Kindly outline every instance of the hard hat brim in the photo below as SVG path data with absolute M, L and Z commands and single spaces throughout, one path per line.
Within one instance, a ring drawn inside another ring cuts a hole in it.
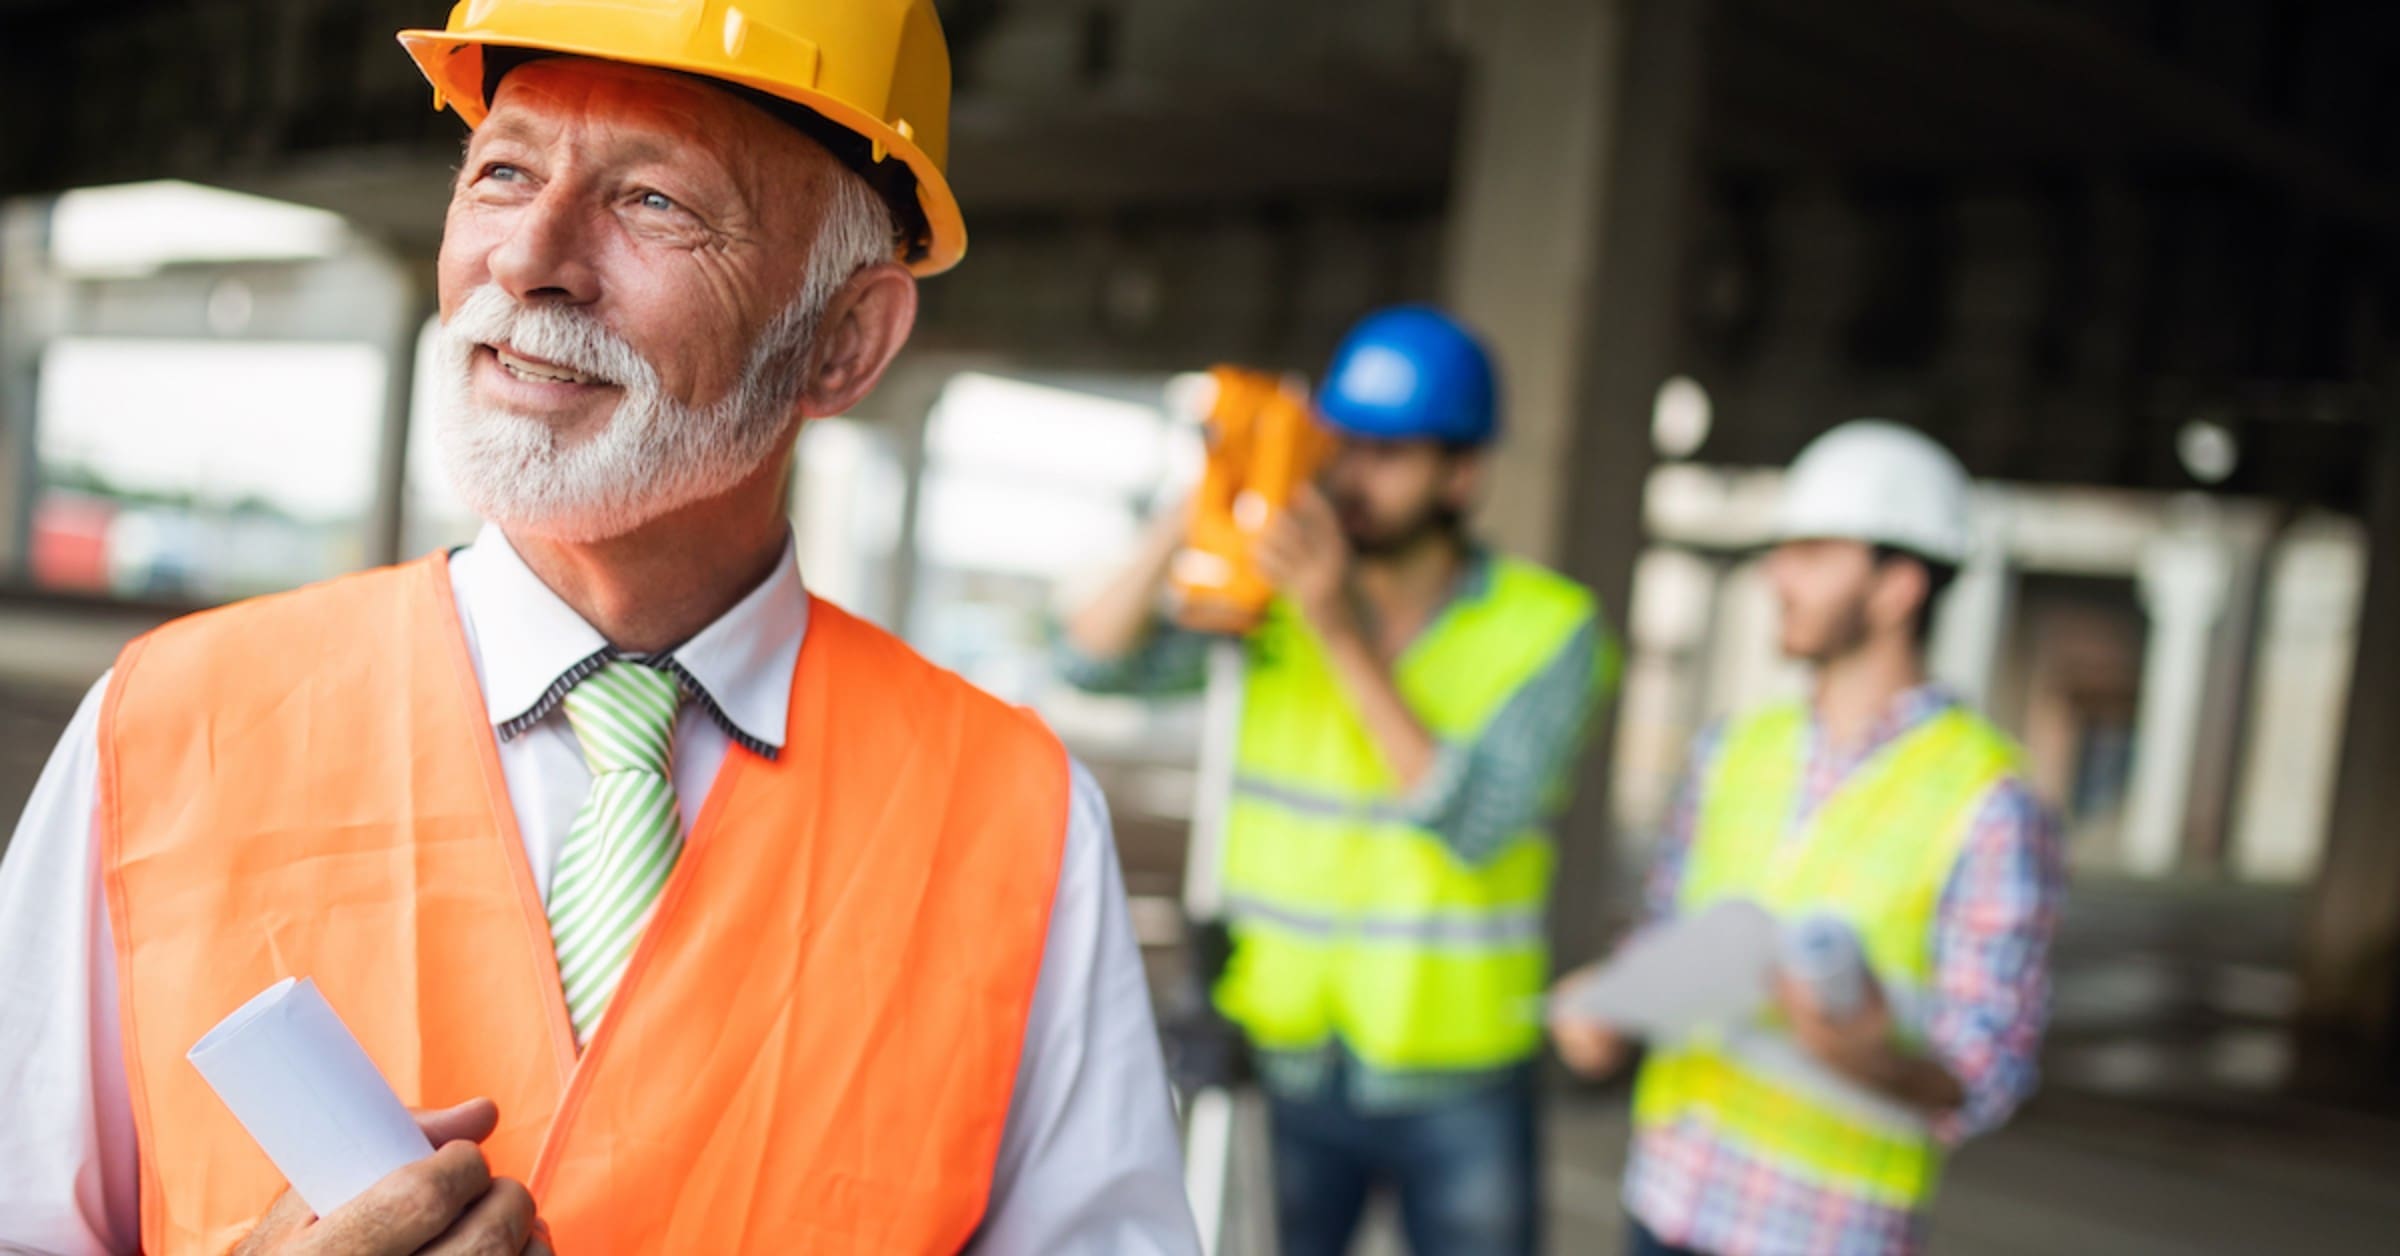
M 696 70 L 666 57 L 650 59 L 557 39 L 410 29 L 396 36 L 435 91 L 435 109 L 450 108 L 472 129 L 481 125 L 490 108 L 484 96 L 482 48 L 507 47 L 648 67 L 724 81 L 804 107 L 865 138 L 905 163 L 914 176 L 929 238 L 924 256 L 905 264 L 914 275 L 925 278 L 947 271 L 963 259 L 968 245 L 963 215 L 941 165 L 904 134 L 874 117 L 830 95 L 764 78 L 726 73 L 718 69 Z
M 1767 539 L 1751 547 L 1757 553 L 1762 554 L 1780 545 L 1829 541 L 1851 542 L 1898 552 L 1926 562 L 1954 568 L 1965 566 L 1970 556 L 1965 545 L 1959 542 L 1832 526 L 1778 526 L 1771 531 Z
M 1497 442 L 1497 431 L 1453 431 L 1418 427 L 1378 414 L 1362 414 L 1320 397 L 1313 399 L 1311 408 L 1314 419 L 1320 426 L 1337 435 L 1360 440 L 1393 444 L 1426 443 L 1461 452 L 1474 452 L 1486 449 Z

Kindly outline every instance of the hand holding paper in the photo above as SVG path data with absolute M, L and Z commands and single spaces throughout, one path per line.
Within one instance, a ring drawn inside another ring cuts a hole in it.
M 503 1251 L 549 1252 L 531 1197 L 522 1184 L 493 1178 L 477 1146 L 497 1126 L 498 1112 L 489 1100 L 480 1099 L 418 1118 L 409 1113 L 311 981 L 286 979 L 244 1005 L 196 1043 L 187 1056 L 292 1185 L 238 1251 L 359 1256 L 413 1253 L 436 1239 L 495 1240 Z
M 359 1043 L 310 980 L 286 978 L 236 1010 L 190 1049 L 189 1059 L 296 1190 L 320 1216 L 327 1215 L 394 1170 L 433 1154 L 433 1148 Z
M 495 1128 L 499 1113 L 491 1101 L 479 1099 L 417 1118 L 426 1138 L 442 1146 L 434 1154 L 390 1174 L 321 1220 L 297 1192 L 287 1190 L 236 1250 L 236 1256 L 402 1256 L 450 1250 L 496 1250 L 555 1256 L 528 1191 L 514 1181 L 492 1178 L 475 1144 Z
M 1695 914 L 1674 919 L 1637 938 L 1589 979 L 1562 988 L 1552 1001 L 1555 1018 L 1602 1024 L 1621 1034 L 1656 1041 L 1672 1040 L 1705 1028 L 1723 1026 L 1753 1013 L 1768 1001 L 1777 948 L 1778 926 L 1768 911 L 1748 900 L 1727 900 Z

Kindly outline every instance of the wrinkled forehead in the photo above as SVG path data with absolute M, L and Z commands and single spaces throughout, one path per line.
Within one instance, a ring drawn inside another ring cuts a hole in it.
M 706 141 L 714 131 L 738 124 L 737 101 L 690 78 L 643 67 L 569 57 L 542 57 L 510 68 L 492 88 L 489 115 L 477 133 L 535 122 L 555 124 L 582 122 L 658 131 L 672 138 Z
M 544 56 L 507 70 L 490 93 L 491 109 L 470 142 L 470 158 L 520 160 L 515 150 L 567 152 L 588 173 L 674 181 L 676 193 L 716 229 L 732 231 L 780 254 L 808 251 L 840 166 L 823 147 L 744 100 L 697 78 L 668 71 L 590 59 Z
M 662 147 L 684 146 L 722 158 L 735 156 L 766 173 L 791 173 L 804 177 L 832 161 L 821 147 L 733 93 L 695 77 L 661 69 L 569 56 L 543 56 L 503 68 L 490 92 L 490 112 L 476 134 L 529 136 L 573 127 Z

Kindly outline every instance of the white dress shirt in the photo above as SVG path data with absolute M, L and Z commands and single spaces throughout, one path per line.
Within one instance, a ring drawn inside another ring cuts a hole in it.
M 968 1250 L 982 1256 L 1182 1256 L 1198 1249 L 1183 1191 L 1176 1131 L 1143 972 L 1132 936 L 1105 802 L 1087 772 L 1076 763 L 1062 864 L 1043 958 L 985 1220 Z M 0 869 L 0 1249 L 63 1253 L 134 1252 L 139 1242 L 136 1142 L 120 1040 L 113 945 L 101 889 L 94 825 L 98 714 L 106 677 L 86 697 L 35 789 Z M 765 583 L 670 656 L 708 699 L 686 701 L 674 731 L 673 776 L 688 829 L 735 739 L 780 748 L 798 650 L 810 608 L 788 541 L 784 559 Z M 496 729 L 541 708 L 555 680 L 607 645 L 602 637 L 534 576 L 497 530 L 489 528 L 451 563 L 451 578 L 474 664 Z M 499 744 L 499 757 L 534 879 L 546 892 L 555 859 L 591 777 L 564 713 L 552 709 Z

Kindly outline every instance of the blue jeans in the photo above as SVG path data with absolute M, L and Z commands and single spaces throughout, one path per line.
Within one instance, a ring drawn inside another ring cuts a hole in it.
M 1532 1256 L 1538 1245 L 1540 1210 L 1537 1114 L 1533 1075 L 1530 1067 L 1492 1087 L 1418 1110 L 1389 1114 L 1360 1112 L 1343 1100 L 1338 1084 L 1314 1100 L 1270 1099 L 1280 1256 L 1342 1256 L 1346 1253 L 1371 1193 L 1380 1186 L 1395 1191 L 1409 1248 L 1417 1256 Z

